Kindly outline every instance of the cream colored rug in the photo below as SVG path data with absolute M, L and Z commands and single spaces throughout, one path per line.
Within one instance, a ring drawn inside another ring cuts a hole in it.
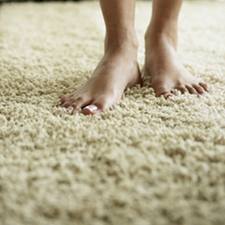
M 225 47 L 224 43 L 225 31 L 224 25 L 225 17 L 224 9 L 225 3 L 210 3 L 202 2 L 186 3 L 183 8 L 180 30 L 180 54 L 184 63 L 191 72 L 207 81 L 210 86 L 210 93 L 199 98 L 191 95 L 179 95 L 170 101 L 154 97 L 152 90 L 146 87 L 128 90 L 122 102 L 115 109 L 93 117 L 78 115 L 71 116 L 62 110 L 54 108 L 59 96 L 72 90 L 87 80 L 102 54 L 104 27 L 99 8 L 97 3 L 52 3 L 40 4 L 30 3 L 2 5 L 0 9 L 0 225 L 101 225 L 105 224 L 124 225 L 225 225 Z M 140 41 L 140 51 L 139 60 L 142 65 L 144 60 L 143 36 L 150 14 L 150 3 L 138 3 L 137 14 L 137 29 Z

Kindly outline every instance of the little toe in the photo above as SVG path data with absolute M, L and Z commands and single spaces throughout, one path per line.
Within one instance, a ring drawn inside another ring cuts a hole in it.
M 208 91 L 208 85 L 206 83 L 202 82 L 201 82 L 198 84 L 202 87 L 204 87 L 202 88 L 206 91 Z
M 198 93 L 199 94 L 201 95 L 202 94 L 205 92 L 203 87 L 197 84 L 194 84 L 192 85 Z

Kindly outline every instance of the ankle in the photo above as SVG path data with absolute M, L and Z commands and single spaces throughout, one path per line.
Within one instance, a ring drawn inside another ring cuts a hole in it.
M 124 31 L 111 35 L 106 35 L 105 42 L 105 53 L 127 53 L 135 56 L 137 55 L 138 47 L 138 41 L 136 35 L 134 31 Z
M 156 26 L 152 24 L 150 25 L 145 34 L 145 40 L 146 44 L 151 46 L 152 47 L 156 45 L 156 46 L 162 43 L 162 42 L 166 42 L 170 44 L 176 49 L 177 47 L 177 28 L 176 23 L 170 22 L 169 21 L 166 25 L 162 26 Z

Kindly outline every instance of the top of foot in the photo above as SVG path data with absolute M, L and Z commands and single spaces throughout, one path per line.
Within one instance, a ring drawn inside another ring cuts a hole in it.
M 81 112 L 86 115 L 92 115 L 101 112 L 106 109 L 111 107 L 119 102 L 126 88 L 136 84 L 140 83 L 141 78 L 137 62 L 135 57 L 133 57 L 125 52 L 119 52 L 112 54 L 106 54 L 100 62 L 94 72 L 92 76 L 87 83 L 72 93 L 61 97 L 60 105 L 67 108 L 70 107 L 72 108 L 72 113 L 77 112 Z
M 173 91 L 176 89 L 183 93 L 188 92 L 191 94 L 203 95 L 208 89 L 207 85 L 204 82 L 190 74 L 179 61 L 177 55 L 175 48 L 172 45 L 166 38 L 162 38 L 153 44 L 155 45 L 146 44 L 147 48 L 146 50 L 145 71 L 144 70 L 145 76 L 150 76 L 150 83 L 156 94 L 156 96 L 163 96 L 166 98 L 173 96 L 175 92 Z M 146 41 L 151 41 L 147 39 Z

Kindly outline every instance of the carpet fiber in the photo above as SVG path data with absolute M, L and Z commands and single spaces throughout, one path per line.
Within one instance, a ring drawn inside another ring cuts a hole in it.
M 122 225 L 225 225 L 225 219 L 225 62 L 224 27 L 225 15 L 224 11 L 225 3 L 194 2 L 184 4 L 180 22 L 180 54 L 183 62 L 189 71 L 202 78 L 210 84 L 210 93 L 199 98 L 191 95 L 180 95 L 169 101 L 159 98 L 155 98 L 151 89 L 147 87 L 136 87 L 127 91 L 121 103 L 117 107 L 98 116 L 70 115 L 63 110 L 54 107 L 59 96 L 76 88 L 87 80 L 102 54 L 104 31 L 100 10 L 96 2 L 85 3 L 47 3 L 43 4 L 27 3 L 18 3 L 2 5 L 0 9 L 0 225 L 101 225 L 105 224 Z M 143 64 L 144 56 L 143 35 L 150 16 L 150 2 L 140 2 L 137 6 L 137 29 L 140 42 L 139 62 Z

